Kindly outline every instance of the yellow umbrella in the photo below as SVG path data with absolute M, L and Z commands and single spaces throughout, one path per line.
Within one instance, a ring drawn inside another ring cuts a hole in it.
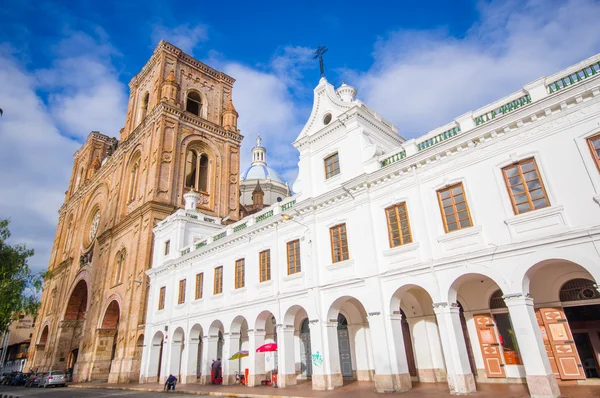
M 234 360 L 239 359 L 243 357 L 247 357 L 249 355 L 248 351 L 243 350 L 245 351 L 240 351 L 234 354 L 229 360 Z

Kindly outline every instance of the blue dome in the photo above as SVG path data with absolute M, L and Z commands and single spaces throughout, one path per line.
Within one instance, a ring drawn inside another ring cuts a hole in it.
M 271 168 L 267 166 L 261 165 L 253 165 L 246 169 L 241 175 L 241 180 L 267 179 L 279 182 L 283 184 L 284 183 L 280 175 L 276 171 Z

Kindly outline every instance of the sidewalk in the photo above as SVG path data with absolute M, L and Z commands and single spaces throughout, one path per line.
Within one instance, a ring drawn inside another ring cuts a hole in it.
M 262 386 L 252 388 L 239 385 L 228 386 L 189 384 L 178 384 L 175 393 L 183 394 L 222 397 L 275 398 L 304 398 L 317 397 L 340 398 L 381 398 L 391 395 L 406 398 L 423 398 L 454 397 L 449 393 L 447 383 L 413 383 L 413 389 L 404 393 L 388 394 L 379 394 L 374 391 L 372 382 L 351 382 L 339 389 L 327 391 L 313 391 L 309 382 L 303 382 L 295 386 L 282 389 L 272 387 Z M 494 397 L 511 398 L 525 398 L 529 396 L 526 386 L 522 384 L 489 384 L 481 383 L 476 386 L 478 391 L 471 395 L 478 398 L 490 398 Z M 156 392 L 163 392 L 163 384 L 117 384 L 95 383 L 70 384 L 69 388 L 111 389 Z M 563 398 L 600 397 L 600 386 L 560 386 Z

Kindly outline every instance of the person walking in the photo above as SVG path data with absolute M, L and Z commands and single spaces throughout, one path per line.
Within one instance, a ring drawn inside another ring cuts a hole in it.
M 175 390 L 175 387 L 176 383 L 178 380 L 176 377 L 171 374 L 170 374 L 165 383 L 164 390 L 168 391 L 171 390 Z

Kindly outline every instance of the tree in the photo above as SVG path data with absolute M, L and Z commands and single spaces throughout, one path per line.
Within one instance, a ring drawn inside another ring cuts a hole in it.
M 38 294 L 41 289 L 43 278 L 41 274 L 33 274 L 30 269 L 28 264 L 28 260 L 34 253 L 34 249 L 29 249 L 23 244 L 10 245 L 6 242 L 11 235 L 8 226 L 10 221 L 6 219 L 0 219 L 0 333 L 5 332 L 15 314 L 24 312 L 30 314 L 36 314 L 39 303 Z

